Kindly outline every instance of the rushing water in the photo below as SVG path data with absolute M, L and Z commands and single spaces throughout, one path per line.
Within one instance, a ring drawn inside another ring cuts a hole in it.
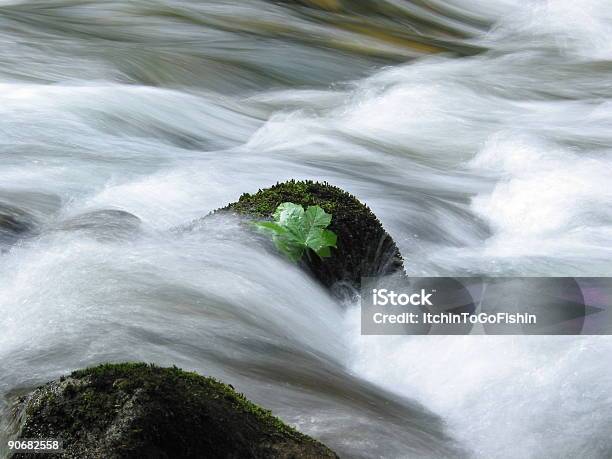
M 612 275 L 612 11 L 607 0 L 491 1 L 480 0 L 426 1 L 173 1 L 3 0 L 0 4 L 0 203 L 31 229 L 29 238 L 0 233 L 0 388 L 4 438 L 10 430 L 8 408 L 16 393 L 77 368 L 104 361 L 141 360 L 177 366 L 219 377 L 346 457 L 609 457 L 612 453 L 611 340 L 604 337 L 360 337 L 357 306 L 339 304 L 300 270 L 269 253 L 232 218 L 208 218 L 187 232 L 184 225 L 250 191 L 290 178 L 324 179 L 355 194 L 372 208 L 401 247 L 409 274 Z

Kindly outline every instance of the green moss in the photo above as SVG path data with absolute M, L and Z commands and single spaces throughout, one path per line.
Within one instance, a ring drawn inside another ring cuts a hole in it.
M 130 395 L 137 391 L 157 391 L 161 388 L 186 390 L 194 398 L 215 399 L 230 403 L 233 409 L 252 415 L 261 423 L 269 428 L 271 433 L 281 433 L 300 438 L 304 436 L 272 415 L 271 411 L 262 408 L 249 401 L 243 394 L 237 392 L 230 386 L 212 377 L 204 377 L 196 373 L 184 371 L 176 367 L 168 368 L 161 368 L 152 364 L 140 363 L 121 363 L 119 364 L 103 364 L 99 366 L 73 372 L 70 376 L 77 379 L 91 378 L 92 387 L 82 392 L 83 399 L 89 404 L 88 410 L 88 416 L 95 417 L 105 415 L 104 410 L 117 402 L 118 393 L 112 389 L 120 389 L 120 392 Z M 101 388 L 106 397 L 99 397 Z
M 20 438 L 63 438 L 68 457 L 275 457 L 286 447 L 298 451 L 315 452 L 322 457 L 336 457 L 326 447 L 285 424 L 270 412 L 254 404 L 228 385 L 214 379 L 183 371 L 175 367 L 163 368 L 143 363 L 102 364 L 104 365 L 73 372 L 69 377 L 39 388 L 29 402 Z
M 229 211 L 255 218 L 271 218 L 278 205 L 284 202 L 291 202 L 305 206 L 318 205 L 333 216 L 329 229 L 338 235 L 337 250 L 332 250 L 332 256 L 323 260 L 314 257 L 304 261 L 303 265 L 326 286 L 344 285 L 348 284 L 355 288 L 359 288 L 362 277 L 391 273 L 403 269 L 402 258 L 394 242 L 372 211 L 354 196 L 341 189 L 326 182 L 300 181 L 290 180 L 259 191 L 253 194 L 245 193 L 236 201 L 218 211 Z
M 333 213 L 341 203 L 346 204 L 346 198 L 348 194 L 339 188 L 331 186 L 327 183 L 320 183 L 309 181 L 298 181 L 293 180 L 282 183 L 278 183 L 274 186 L 264 190 L 260 190 L 255 194 L 244 193 L 236 203 L 230 204 L 227 208 L 239 213 L 263 217 L 268 217 L 272 215 L 278 205 L 284 202 L 294 202 L 306 207 L 312 205 L 318 205 L 329 213 Z

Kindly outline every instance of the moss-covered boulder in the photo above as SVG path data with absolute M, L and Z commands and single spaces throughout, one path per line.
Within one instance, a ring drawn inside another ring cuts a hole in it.
M 244 194 L 235 202 L 220 210 L 231 211 L 256 218 L 270 219 L 278 205 L 284 202 L 291 202 L 305 206 L 318 205 L 333 216 L 329 228 L 338 236 L 337 249 L 332 249 L 331 257 L 322 259 L 315 256 L 303 259 L 302 264 L 308 269 L 325 285 L 329 287 L 339 282 L 345 282 L 356 288 L 360 286 L 361 277 L 393 273 L 403 269 L 402 258 L 396 245 L 372 211 L 355 197 L 343 190 L 330 184 L 310 181 L 296 181 L 292 180 L 261 190 L 254 194 Z
M 142 363 L 125 363 L 121 364 L 107 364 L 75 372 L 68 376 L 40 387 L 29 396 L 22 399 L 20 439 L 63 438 L 63 458 L 282 458 L 336 458 L 336 454 L 320 443 L 288 426 L 265 410 L 250 402 L 231 387 L 216 380 L 173 368 L 162 368 Z M 15 458 L 36 457 L 19 453 Z

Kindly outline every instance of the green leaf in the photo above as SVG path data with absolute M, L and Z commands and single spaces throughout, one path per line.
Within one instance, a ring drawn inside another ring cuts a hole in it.
M 279 205 L 274 213 L 274 222 L 264 221 L 254 223 L 257 228 L 271 236 L 277 248 L 291 260 L 295 262 L 299 261 L 306 250 L 310 249 L 322 258 L 331 256 L 331 247 L 336 248 L 337 236 L 332 231 L 324 229 L 331 224 L 332 215 L 327 213 L 320 206 L 309 206 L 306 212 L 301 205 L 286 202 Z
M 277 234 L 282 234 L 286 233 L 286 229 L 283 227 L 274 222 L 262 221 L 263 222 L 258 222 L 254 223 L 255 226 L 260 229 L 266 231 Z
M 304 215 L 305 219 L 306 225 L 313 227 L 326 228 L 331 222 L 332 214 L 327 214 L 321 207 L 317 206 L 309 206 Z
M 337 236 L 333 231 L 329 230 L 323 230 L 322 233 L 322 237 L 325 245 L 327 246 L 336 248 L 337 246 Z
M 273 239 L 278 249 L 288 257 L 291 261 L 295 262 L 299 261 L 302 257 L 305 249 L 302 245 L 290 239 L 283 237 L 276 237 Z
M 305 213 L 303 207 L 289 202 L 286 202 L 279 205 L 275 211 L 274 216 L 275 221 L 282 225 L 286 226 L 294 224 L 298 224 L 303 218 Z

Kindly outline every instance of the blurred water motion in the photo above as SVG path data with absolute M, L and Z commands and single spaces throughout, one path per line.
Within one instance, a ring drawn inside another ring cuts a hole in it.
M 612 15 L 607 1 L 396 0 L 376 1 L 141 1 L 12 0 L 0 2 L 0 226 L 0 266 L 0 383 L 3 436 L 8 435 L 8 407 L 17 389 L 39 384 L 79 367 L 104 361 L 138 360 L 177 365 L 221 378 L 346 457 L 608 457 L 612 447 L 609 433 L 612 373 L 607 362 L 612 343 L 607 337 L 360 337 L 357 308 L 338 304 L 307 276 L 271 255 L 233 220 L 212 220 L 188 232 L 175 230 L 246 193 L 289 178 L 326 180 L 353 193 L 372 208 L 401 248 L 409 275 L 608 276 L 612 273 L 611 147 L 612 143 Z

